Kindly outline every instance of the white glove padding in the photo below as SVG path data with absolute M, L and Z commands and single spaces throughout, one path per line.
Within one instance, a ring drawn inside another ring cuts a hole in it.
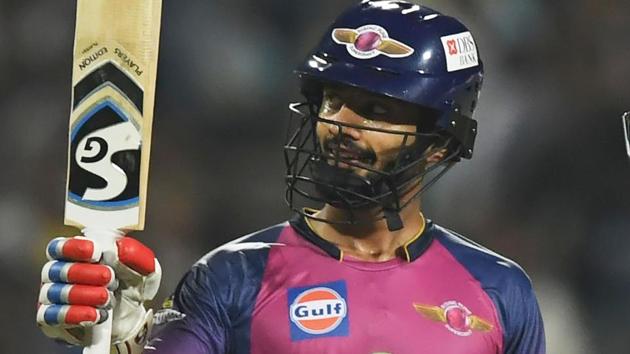
M 144 301 L 153 299 L 158 290 L 161 277 L 161 269 L 159 263 L 150 249 L 135 239 L 128 237 L 122 237 L 116 241 L 117 252 L 102 252 L 94 242 L 84 237 L 79 236 L 72 238 L 56 238 L 47 245 L 47 255 L 50 261 L 43 267 L 37 321 L 42 330 L 47 336 L 64 341 L 70 344 L 85 346 L 91 342 L 91 327 L 106 320 L 108 309 L 113 307 L 112 344 L 132 342 L 142 347 L 149 332 L 152 322 L 152 311 L 146 311 L 143 305 Z

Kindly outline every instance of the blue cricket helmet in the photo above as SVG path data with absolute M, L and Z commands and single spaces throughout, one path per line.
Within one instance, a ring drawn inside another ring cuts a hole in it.
M 483 82 L 483 66 L 476 43 L 467 27 L 458 20 L 426 7 L 402 1 L 363 1 L 341 14 L 328 29 L 320 42 L 296 71 L 302 82 L 302 93 L 311 103 L 321 100 L 322 84 L 327 83 L 347 85 L 415 104 L 435 110 L 438 114 L 435 128 L 450 135 L 459 149 L 458 158 L 472 158 L 477 123 L 472 118 Z

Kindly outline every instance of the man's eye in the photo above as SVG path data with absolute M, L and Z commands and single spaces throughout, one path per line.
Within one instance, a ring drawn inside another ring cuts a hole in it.
M 371 118 L 375 118 L 384 116 L 388 115 L 389 111 L 388 107 L 385 106 L 380 104 L 374 103 L 372 104 L 368 104 L 364 107 L 362 111 L 367 117 Z
M 378 104 L 375 104 L 371 106 L 371 113 L 378 115 L 383 115 L 388 113 L 388 109 L 387 108 L 383 106 Z

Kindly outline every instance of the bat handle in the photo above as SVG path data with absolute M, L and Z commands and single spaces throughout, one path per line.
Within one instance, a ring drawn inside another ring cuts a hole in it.
M 103 260 L 108 264 L 112 264 L 117 254 L 116 240 L 124 235 L 120 231 L 116 230 L 100 228 L 93 228 L 87 227 L 81 231 L 86 237 L 94 241 L 103 252 Z M 110 352 L 113 317 L 113 311 L 109 308 L 106 321 L 94 326 L 92 330 L 92 341 L 90 345 L 84 348 L 83 354 L 109 354 Z M 108 261 L 108 257 L 113 259 Z
M 108 316 L 107 320 L 99 324 L 95 325 L 92 329 L 92 343 L 88 346 L 84 347 L 83 354 L 109 354 L 110 352 L 111 343 L 112 323 L 113 312 L 110 308 L 107 312 Z

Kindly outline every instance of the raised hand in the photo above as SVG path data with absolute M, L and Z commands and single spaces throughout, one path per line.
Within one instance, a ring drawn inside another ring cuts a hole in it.
M 138 241 L 130 237 L 122 237 L 116 241 L 117 252 L 102 252 L 94 242 L 84 237 L 79 236 L 71 238 L 56 238 L 48 244 L 46 251 L 49 262 L 45 264 L 42 270 L 42 286 L 40 290 L 37 322 L 47 336 L 75 345 L 87 345 L 91 339 L 91 327 L 107 319 L 107 309 L 113 308 L 112 344 L 120 346 L 120 353 L 129 353 L 132 346 L 137 348 L 132 352 L 140 352 L 152 323 L 152 311 L 144 309 L 143 302 L 152 299 L 157 292 L 161 277 L 161 271 L 159 263 L 150 249 Z

